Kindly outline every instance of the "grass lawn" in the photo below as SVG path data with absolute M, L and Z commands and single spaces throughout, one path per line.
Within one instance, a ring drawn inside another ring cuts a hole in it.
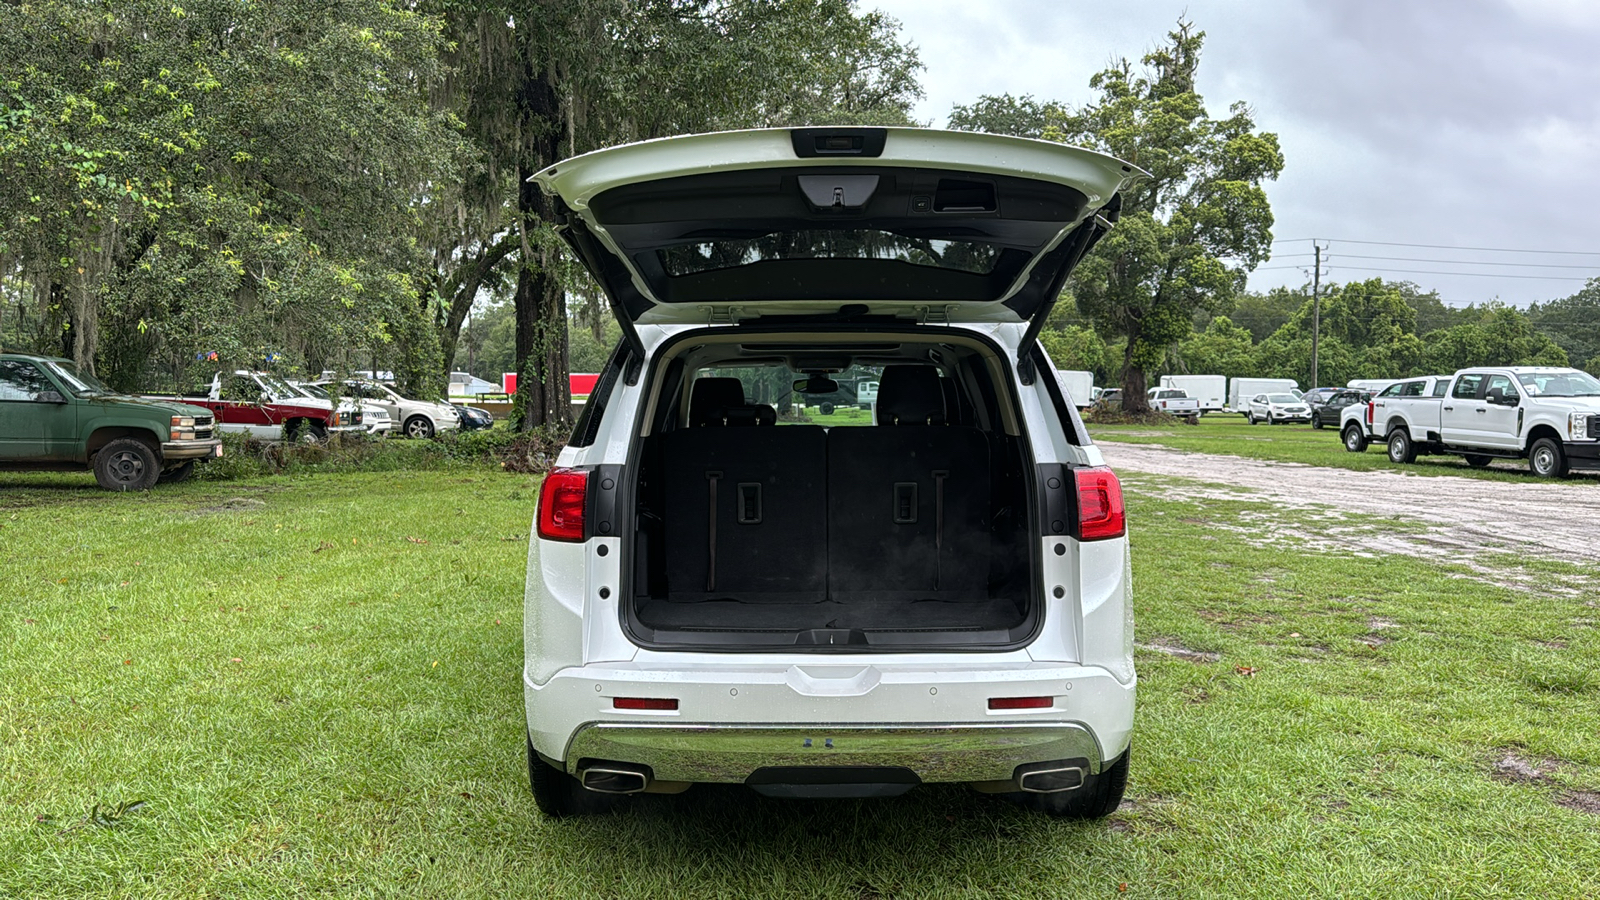
M 521 696 L 521 587 L 536 480 L 476 467 L 422 473 L 338 474 L 168 486 L 143 496 L 102 493 L 83 475 L 0 477 L 0 897 L 744 897 L 843 898 L 1309 896 L 1586 897 L 1600 889 L 1600 597 L 1498 587 L 1413 560 L 1297 556 L 1217 526 L 1299 515 L 1259 503 L 1154 499 L 1143 476 L 1128 478 L 1139 624 L 1140 703 L 1128 804 L 1107 822 L 1060 824 L 955 786 L 928 786 L 891 801 L 780 802 L 732 786 L 636 800 L 624 814 L 555 824 L 539 818 L 526 787 Z M 1536 575 L 1558 588 L 1565 571 L 1553 566 Z M 114 807 L 137 799 L 146 805 L 117 817 Z
M 1197 426 L 1179 424 L 1170 426 L 1088 424 L 1090 435 L 1097 441 L 1155 444 L 1182 450 L 1341 468 L 1360 471 L 1384 469 L 1422 475 L 1449 475 L 1506 481 L 1539 481 L 1530 474 L 1525 460 L 1494 460 L 1487 469 L 1473 470 L 1460 456 L 1420 456 L 1414 464 L 1402 466 L 1389 461 L 1383 444 L 1374 442 L 1364 453 L 1351 453 L 1344 449 L 1337 428 L 1314 429 L 1308 425 L 1249 425 L 1241 415 L 1213 414 L 1201 417 Z M 1593 479 L 1596 473 L 1575 471 L 1572 477 Z

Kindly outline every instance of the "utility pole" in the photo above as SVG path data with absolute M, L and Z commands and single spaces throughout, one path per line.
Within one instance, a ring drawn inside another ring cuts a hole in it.
M 1313 327 L 1311 357 L 1311 388 L 1314 389 L 1320 386 L 1319 379 L 1320 305 L 1320 275 L 1322 247 L 1314 240 L 1315 263 L 1313 275 Z

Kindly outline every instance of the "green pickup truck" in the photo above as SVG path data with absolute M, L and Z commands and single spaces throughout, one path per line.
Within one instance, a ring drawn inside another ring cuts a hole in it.
M 158 481 L 183 481 L 192 474 L 196 461 L 221 456 L 221 442 L 214 436 L 211 410 L 176 402 L 151 400 L 115 393 L 89 374 L 78 372 L 69 360 L 12 353 L 0 353 L 0 471 L 92 469 L 100 486 L 109 490 L 132 491 L 151 489 Z

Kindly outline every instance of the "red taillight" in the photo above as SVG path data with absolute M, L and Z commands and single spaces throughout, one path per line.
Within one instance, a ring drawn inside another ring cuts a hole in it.
M 1077 500 L 1077 540 L 1092 541 L 1119 537 L 1125 534 L 1125 509 L 1119 480 L 1109 468 L 1095 467 L 1074 470 Z
M 990 698 L 987 705 L 990 710 L 1003 710 L 1048 708 L 1054 705 L 1054 698 L 1047 696 L 1040 697 L 1024 697 Z
M 579 542 L 585 540 L 585 516 L 587 473 L 583 470 L 556 468 L 548 474 L 541 487 L 537 519 L 537 533 L 541 538 L 558 541 Z
M 678 699 L 656 698 L 619 698 L 613 698 L 613 708 L 631 710 L 655 710 L 674 711 L 678 709 L 679 703 Z

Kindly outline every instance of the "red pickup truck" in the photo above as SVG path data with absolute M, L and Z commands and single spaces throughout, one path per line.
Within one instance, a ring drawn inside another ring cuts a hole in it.
M 365 434 L 361 410 L 349 401 L 341 401 L 336 409 L 331 401 L 306 396 L 273 373 L 239 370 L 229 374 L 217 373 L 208 392 L 153 398 L 175 400 L 212 410 L 219 431 L 244 433 L 263 440 L 317 441 L 336 433 Z

